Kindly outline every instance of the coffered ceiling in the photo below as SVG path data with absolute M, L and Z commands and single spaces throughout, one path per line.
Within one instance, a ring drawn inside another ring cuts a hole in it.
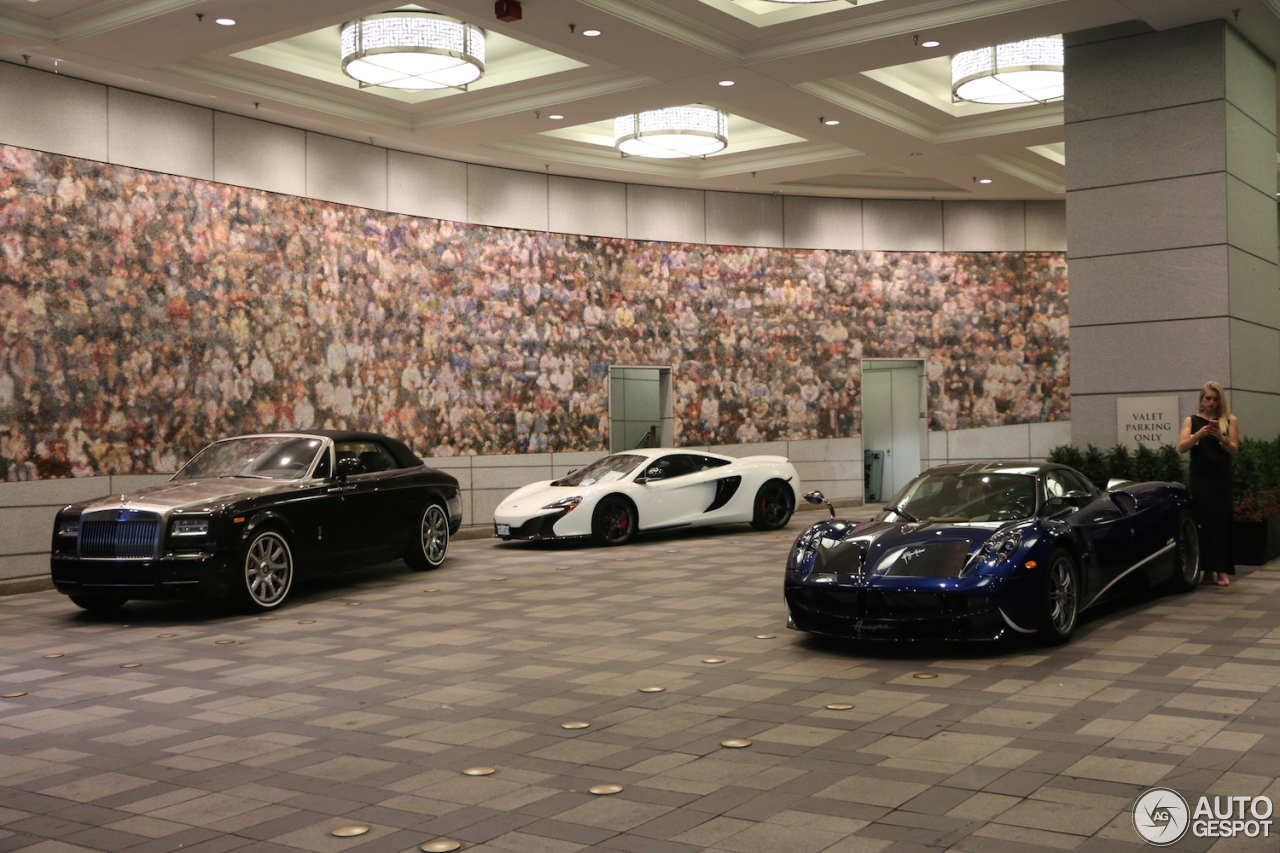
M 487 31 L 487 75 L 467 91 L 404 92 L 359 86 L 339 69 L 338 29 L 346 20 L 403 6 L 357 0 L 0 0 L 0 60 L 401 150 L 477 163 L 581 177 L 703 189 L 856 197 L 1026 199 L 1060 198 L 1064 188 L 1062 103 L 999 108 L 951 101 L 948 56 L 958 51 L 1036 36 L 1053 35 L 1132 21 L 1160 30 L 1218 18 L 1227 19 L 1274 60 L 1280 55 L 1280 0 L 833 0 L 809 5 L 753 0 L 525 0 L 521 21 L 497 21 L 492 0 L 441 0 L 422 7 L 477 24 Z M 612 119 L 619 114 L 691 103 L 712 105 L 730 113 L 730 146 L 720 154 L 693 160 L 622 158 L 612 147 Z M 932 38 L 942 44 L 930 50 L 918 44 Z

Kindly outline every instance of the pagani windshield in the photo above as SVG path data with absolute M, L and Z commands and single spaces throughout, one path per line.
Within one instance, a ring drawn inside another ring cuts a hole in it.
M 607 482 L 621 480 L 642 463 L 646 457 L 634 454 L 616 454 L 597 461 L 555 482 L 555 485 L 570 486 L 591 485 L 598 482 Z
M 320 438 L 261 436 L 232 439 L 216 443 L 204 449 L 185 465 L 172 479 L 179 480 L 226 477 L 239 477 L 282 480 L 299 479 L 306 476 L 323 444 Z
M 895 514 L 919 521 L 936 520 L 986 522 L 1028 518 L 1034 514 L 1036 506 L 1035 478 L 1031 475 L 989 472 L 953 472 L 925 474 L 912 481 L 889 505 L 886 514 L 901 510 Z

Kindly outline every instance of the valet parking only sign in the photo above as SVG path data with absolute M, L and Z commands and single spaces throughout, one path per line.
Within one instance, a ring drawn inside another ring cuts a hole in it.
M 1155 451 L 1162 445 L 1171 445 L 1176 447 L 1179 430 L 1178 408 L 1180 399 L 1175 395 L 1153 397 L 1123 397 L 1117 399 L 1117 443 L 1130 448 L 1145 447 Z

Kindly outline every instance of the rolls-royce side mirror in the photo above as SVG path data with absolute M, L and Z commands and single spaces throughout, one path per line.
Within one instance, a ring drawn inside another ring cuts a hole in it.
M 337 461 L 335 478 L 340 483 L 345 482 L 349 476 L 358 475 L 365 472 L 364 464 L 357 458 L 351 457 L 346 457 Z

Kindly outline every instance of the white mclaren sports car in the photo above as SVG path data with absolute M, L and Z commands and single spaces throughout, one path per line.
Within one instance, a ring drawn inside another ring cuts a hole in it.
M 530 540 L 590 537 L 603 545 L 619 545 L 628 542 L 636 533 L 696 525 L 748 523 L 760 530 L 775 530 L 787 526 L 800 494 L 799 479 L 792 464 L 783 456 L 728 457 L 708 452 L 657 448 L 634 450 L 607 456 L 560 479 L 529 484 L 506 497 L 494 512 L 496 538 Z

